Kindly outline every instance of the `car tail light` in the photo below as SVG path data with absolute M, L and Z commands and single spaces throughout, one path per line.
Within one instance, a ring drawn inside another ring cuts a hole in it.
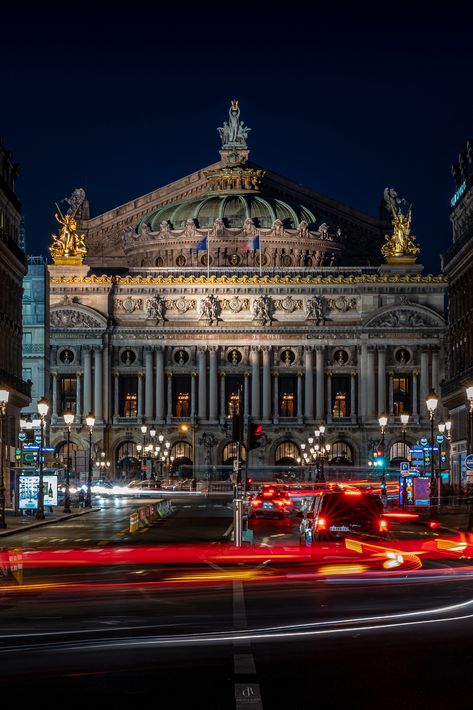
M 434 520 L 430 520 L 428 524 L 431 529 L 435 529 L 439 527 L 440 527 L 440 522 Z
M 326 529 L 327 525 L 327 523 L 326 519 L 322 518 L 319 518 L 317 522 L 317 528 L 320 529 Z
M 379 528 L 380 532 L 383 532 L 388 530 L 388 523 L 385 519 L 381 519 L 379 522 Z
M 262 501 L 258 499 L 254 499 L 251 501 L 251 505 L 254 507 L 257 507 L 262 505 Z

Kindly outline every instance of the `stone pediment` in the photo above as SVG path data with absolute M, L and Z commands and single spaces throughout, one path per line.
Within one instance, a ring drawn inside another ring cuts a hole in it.
M 445 320 L 437 313 L 431 309 L 418 304 L 407 304 L 403 305 L 388 306 L 379 310 L 365 321 L 364 327 L 369 328 L 380 328 L 393 329 L 445 327 Z
M 104 329 L 107 327 L 107 321 L 105 317 L 92 309 L 85 306 L 78 305 L 70 306 L 61 304 L 52 307 L 50 313 L 50 324 L 51 328 Z

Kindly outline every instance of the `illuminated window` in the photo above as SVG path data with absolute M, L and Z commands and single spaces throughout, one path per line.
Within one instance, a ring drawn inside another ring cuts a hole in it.
M 336 392 L 335 396 L 335 400 L 333 406 L 332 414 L 334 418 L 347 417 L 347 407 L 346 392 Z
M 237 442 L 231 442 L 224 447 L 222 454 L 222 463 L 227 464 L 231 463 L 237 456 Z M 246 461 L 246 448 L 240 443 L 240 461 Z
M 61 414 L 65 412 L 75 412 L 76 406 L 76 377 L 64 377 L 66 376 L 60 378 L 60 398 Z
M 171 456 L 174 456 L 176 460 L 179 459 L 186 459 L 190 462 L 192 462 L 192 447 L 188 442 L 179 441 L 174 444 L 171 449 Z
M 405 376 L 393 377 L 393 412 L 396 417 L 404 413 L 410 413 L 411 409 L 410 402 L 410 397 L 409 378 Z
M 395 442 L 390 448 L 389 457 L 391 462 L 394 459 L 411 461 L 411 455 L 409 451 L 409 446 L 404 444 L 403 442 Z
M 339 418 L 348 417 L 350 413 L 350 379 L 348 376 L 338 375 L 332 376 L 332 403 L 333 401 L 332 410 L 332 416 L 335 418 Z
M 121 376 L 119 379 L 119 388 L 120 400 L 119 415 L 125 417 L 137 417 L 138 381 L 137 376 Z
M 240 413 L 240 394 L 237 390 L 236 392 L 231 392 L 228 399 L 228 409 L 227 413 L 229 417 Z
M 278 445 L 275 452 L 275 463 L 278 465 L 297 464 L 297 458 L 300 457 L 300 451 L 298 447 L 295 443 L 289 441 L 285 441 Z
M 330 459 L 329 463 L 333 465 L 353 465 L 353 455 L 351 447 L 345 442 L 338 441 L 333 443 L 330 452 Z
M 281 417 L 295 417 L 295 410 L 294 393 L 282 393 L 281 410 Z
M 176 414 L 177 417 L 188 417 L 190 414 L 190 395 L 186 392 L 184 393 L 177 393 Z

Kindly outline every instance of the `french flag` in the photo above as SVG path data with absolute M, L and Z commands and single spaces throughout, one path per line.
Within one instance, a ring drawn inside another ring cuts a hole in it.
M 257 236 L 244 241 L 241 246 L 241 250 L 244 252 L 252 251 L 256 251 L 260 249 L 260 238 L 258 234 Z
M 207 236 L 206 236 L 191 250 L 195 253 L 199 253 L 198 252 L 203 250 L 207 250 L 208 247 L 207 242 Z

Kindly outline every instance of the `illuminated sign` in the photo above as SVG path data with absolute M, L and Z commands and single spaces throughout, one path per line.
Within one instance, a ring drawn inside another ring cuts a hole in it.
M 453 208 L 457 203 L 461 197 L 465 192 L 466 188 L 466 182 L 463 182 L 454 195 L 451 200 L 451 207 Z
M 430 506 L 430 477 L 422 477 L 416 477 L 413 482 L 414 486 L 414 504 L 417 506 Z
M 39 476 L 21 475 L 17 478 L 18 484 L 18 508 L 21 510 L 37 510 L 39 481 Z M 44 506 L 57 506 L 58 478 L 56 475 L 45 474 L 43 477 Z

